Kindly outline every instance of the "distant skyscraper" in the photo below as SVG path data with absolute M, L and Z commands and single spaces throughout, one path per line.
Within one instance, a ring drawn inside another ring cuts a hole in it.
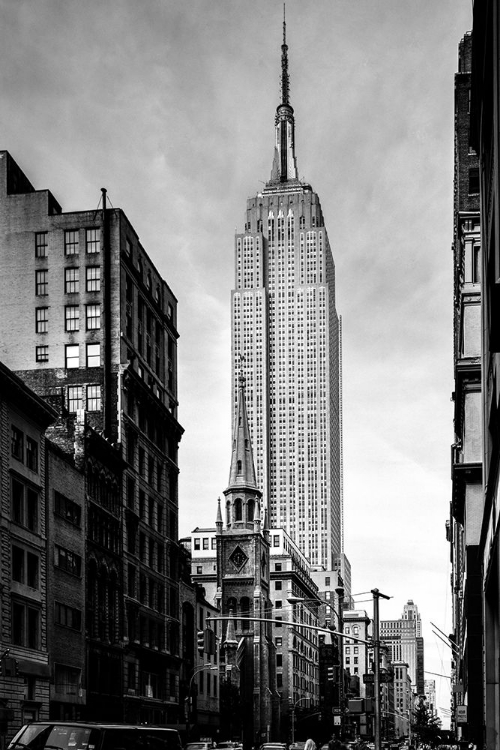
M 385 620 L 380 622 L 380 638 L 390 649 L 392 662 L 400 662 L 408 664 L 408 673 L 411 679 L 413 692 L 424 695 L 424 640 L 422 636 L 422 628 L 420 615 L 417 607 L 411 599 L 404 606 L 402 618 L 398 620 Z
M 339 376 L 340 328 L 335 303 L 335 268 L 318 196 L 309 185 L 299 180 L 294 145 L 294 112 L 289 100 L 288 51 L 284 22 L 281 67 L 281 101 L 277 108 L 275 152 L 271 175 L 262 192 L 248 200 L 244 232 L 235 236 L 235 287 L 232 293 L 232 375 L 233 415 L 237 407 L 238 378 L 242 365 L 247 380 L 246 397 L 258 482 L 269 510 L 269 526 L 284 528 L 313 565 L 332 567 L 335 556 L 343 552 L 341 480 L 341 421 Z

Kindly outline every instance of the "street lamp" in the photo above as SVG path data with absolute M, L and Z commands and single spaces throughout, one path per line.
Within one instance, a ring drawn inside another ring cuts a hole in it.
M 217 670 L 218 666 L 211 664 L 205 664 L 195 669 L 189 681 L 188 686 L 187 694 L 185 699 L 186 703 L 186 742 L 189 741 L 189 721 L 190 715 L 191 693 L 194 678 L 201 672 L 205 670 Z
M 295 741 L 295 709 L 298 704 L 302 701 L 305 700 L 309 700 L 310 696 L 303 696 L 300 698 L 292 704 L 292 710 L 291 733 L 291 744 L 293 745 Z
M 339 656 L 339 678 L 338 701 L 338 707 L 340 714 L 340 738 L 342 738 L 344 733 L 344 670 L 343 647 L 343 610 L 344 586 L 338 585 L 335 590 L 338 600 L 338 611 L 329 600 L 318 598 L 305 599 L 298 597 L 289 597 L 288 601 L 293 604 L 310 602 L 319 606 L 324 605 L 330 608 L 337 617 L 338 630 L 335 634 L 338 636 Z M 330 629 L 333 634 L 334 630 L 332 626 Z

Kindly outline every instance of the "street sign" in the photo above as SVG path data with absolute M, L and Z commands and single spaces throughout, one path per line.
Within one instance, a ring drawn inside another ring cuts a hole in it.
M 460 706 L 456 706 L 456 715 L 455 713 L 456 722 L 459 723 L 463 724 L 467 723 L 467 706 L 465 705 L 458 705 Z

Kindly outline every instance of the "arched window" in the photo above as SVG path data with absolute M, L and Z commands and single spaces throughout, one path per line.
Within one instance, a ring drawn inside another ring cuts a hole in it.
M 237 474 L 241 474 L 242 472 L 242 462 L 241 460 L 237 460 Z
M 230 507 L 230 503 L 229 500 L 226 504 L 226 525 L 229 526 L 231 522 Z
M 253 499 L 250 499 L 247 504 L 247 520 L 250 522 L 254 520 L 255 507 L 255 503 Z
M 242 502 L 241 498 L 237 498 L 234 503 L 234 516 L 235 516 L 234 520 L 237 521 L 241 521 L 242 519 Z

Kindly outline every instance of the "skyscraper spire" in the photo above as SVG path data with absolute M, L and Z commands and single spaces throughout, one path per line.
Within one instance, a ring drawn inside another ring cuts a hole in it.
M 288 62 L 288 47 L 286 43 L 286 28 L 285 7 L 284 3 L 283 12 L 283 38 L 281 63 L 282 67 L 281 87 L 282 95 L 282 104 L 289 105 L 289 85 Z
M 289 101 L 288 46 L 286 42 L 286 23 L 284 6 L 283 27 L 283 42 L 281 48 L 281 103 L 277 106 L 275 121 L 275 150 L 270 182 L 266 184 L 266 189 L 272 188 L 274 185 L 292 181 L 298 182 L 298 176 L 294 146 L 294 112 Z

